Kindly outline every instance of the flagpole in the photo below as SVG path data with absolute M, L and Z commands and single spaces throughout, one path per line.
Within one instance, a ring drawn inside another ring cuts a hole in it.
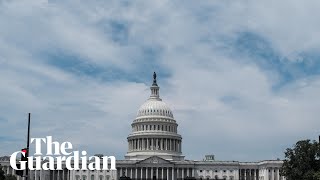
M 29 147 L 30 133 L 30 119 L 31 113 L 28 113 L 28 127 L 27 142 L 27 152 L 26 157 L 29 157 Z M 26 175 L 26 180 L 28 180 L 28 170 L 29 172 L 28 163 L 29 159 L 27 159 Z

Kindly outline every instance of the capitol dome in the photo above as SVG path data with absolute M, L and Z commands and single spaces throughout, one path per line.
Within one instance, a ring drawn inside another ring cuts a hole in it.
M 184 158 L 182 155 L 182 137 L 178 133 L 178 125 L 169 106 L 164 102 L 162 100 L 159 95 L 159 91 L 160 87 L 157 85 L 156 74 L 154 72 L 153 79 L 153 83 L 151 87 L 150 86 L 151 93 L 150 97 L 140 107 L 137 113 L 137 117 L 133 120 L 132 127 L 132 133 L 128 137 L 128 152 L 125 157 L 126 159 L 131 160 L 140 160 L 145 159 L 151 156 L 158 156 L 168 160 L 180 160 Z
M 142 105 L 140 107 L 137 114 L 137 117 L 152 116 L 156 115 L 159 116 L 163 116 L 171 118 L 174 118 L 171 110 L 168 105 L 164 102 L 160 100 L 149 99 Z

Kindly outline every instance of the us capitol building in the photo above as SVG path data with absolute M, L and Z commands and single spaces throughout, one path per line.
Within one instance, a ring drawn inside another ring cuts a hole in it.
M 132 127 L 132 131 L 127 138 L 128 144 L 128 150 L 124 160 L 117 160 L 116 165 L 117 171 L 101 170 L 103 171 L 76 170 L 70 171 L 65 168 L 64 170 L 46 171 L 30 171 L 30 180 L 118 180 L 121 176 L 139 180 L 153 179 L 174 180 L 178 180 L 195 178 L 201 180 L 214 179 L 237 180 L 286 180 L 278 173 L 283 162 L 279 160 L 268 160 L 256 162 L 222 161 L 216 161 L 213 155 L 206 155 L 203 160 L 186 160 L 182 152 L 182 138 L 178 131 L 178 124 L 173 115 L 172 111 L 160 97 L 159 92 L 159 87 L 157 83 L 156 75 L 154 72 L 153 79 L 153 83 L 151 87 L 151 95 L 144 104 L 142 104 L 137 113 L 137 117 L 133 120 Z M 5 173 L 15 175 L 15 171 L 9 166 L 9 157 L 1 157 L 0 163 L 3 167 Z M 19 175 L 17 179 L 22 179 Z

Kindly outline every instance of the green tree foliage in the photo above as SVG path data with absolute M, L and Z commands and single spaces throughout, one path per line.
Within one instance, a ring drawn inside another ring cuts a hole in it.
M 288 148 L 285 153 L 285 159 L 282 167 L 280 172 L 282 176 L 284 176 L 289 180 L 320 180 L 320 146 L 318 142 L 314 141 L 306 140 L 301 140 L 303 141 L 298 141 L 293 148 Z

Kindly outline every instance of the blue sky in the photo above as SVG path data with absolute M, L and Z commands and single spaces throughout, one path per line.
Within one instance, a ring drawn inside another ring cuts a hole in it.
M 271 1 L 100 1 L 65 1 L 26 0 L 22 1 L 0 1 L 0 155 L 8 155 L 25 146 L 27 113 L 32 112 L 32 137 L 42 137 L 50 135 L 59 141 L 71 141 L 76 149 L 86 150 L 91 154 L 101 153 L 107 155 L 115 155 L 121 160 L 127 149 L 126 137 L 131 131 L 130 125 L 133 120 L 140 105 L 148 98 L 153 72 L 157 72 L 161 96 L 164 101 L 169 104 L 179 125 L 178 129 L 183 138 L 183 152 L 187 159 L 202 159 L 205 154 L 215 154 L 217 160 L 229 160 L 250 161 L 283 158 L 285 149 L 301 139 L 318 139 L 320 123 L 318 119 L 320 80 L 320 45 L 319 1 L 302 2 L 297 0 Z

